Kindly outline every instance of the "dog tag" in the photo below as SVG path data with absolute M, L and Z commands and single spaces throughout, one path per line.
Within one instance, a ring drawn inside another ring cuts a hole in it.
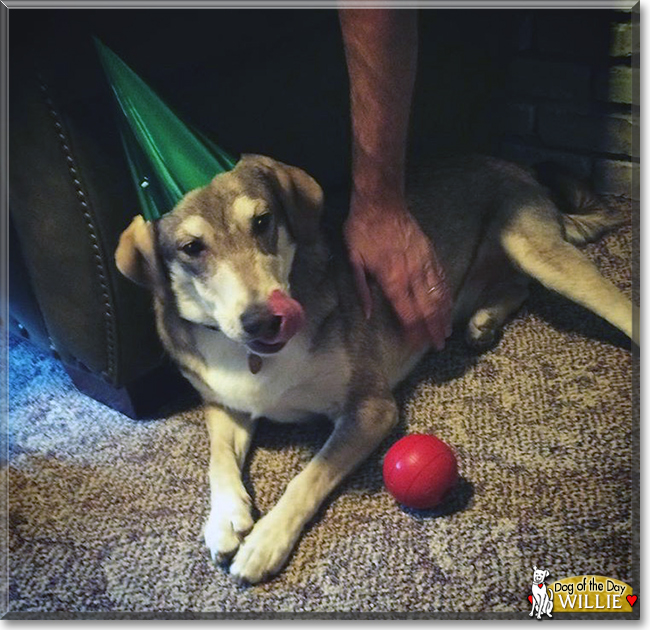
M 249 368 L 252 374 L 257 374 L 261 370 L 262 366 L 262 358 L 255 354 L 248 354 L 248 362 Z

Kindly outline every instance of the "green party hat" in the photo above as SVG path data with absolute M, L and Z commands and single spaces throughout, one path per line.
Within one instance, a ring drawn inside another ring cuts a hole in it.
M 144 219 L 149 221 L 158 219 L 165 213 L 171 210 L 182 197 L 192 189 L 206 185 L 217 174 L 231 170 L 236 165 L 236 160 L 199 132 L 184 123 L 156 93 L 108 47 L 95 38 L 96 48 L 120 110 L 119 121 L 120 131 L 129 166 L 136 188 Z

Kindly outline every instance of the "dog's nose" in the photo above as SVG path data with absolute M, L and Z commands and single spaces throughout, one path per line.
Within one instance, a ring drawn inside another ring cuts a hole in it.
M 266 305 L 254 305 L 247 308 L 241 316 L 241 322 L 244 332 L 252 338 L 259 340 L 270 340 L 275 338 L 280 333 L 282 322 L 282 317 L 272 313 Z

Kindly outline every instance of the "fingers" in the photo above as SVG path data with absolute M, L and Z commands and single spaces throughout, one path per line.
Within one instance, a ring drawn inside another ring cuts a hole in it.
M 430 340 L 429 333 L 421 315 L 420 308 L 413 292 L 410 279 L 404 264 L 401 260 L 400 263 L 391 265 L 388 273 L 384 274 L 380 272 L 376 274 L 376 278 L 400 321 L 404 330 L 405 336 L 409 343 L 416 348 L 424 345 Z
M 416 347 L 430 341 L 438 351 L 444 348 L 446 338 L 450 336 L 452 328 L 451 323 L 452 300 L 442 269 L 435 267 L 435 255 L 431 254 L 433 262 L 427 261 L 423 267 L 415 268 L 409 262 L 406 257 L 396 265 L 392 266 L 386 274 L 378 273 L 377 278 L 402 323 L 408 340 Z
M 436 259 L 435 253 L 431 251 L 431 261 L 425 265 L 424 274 L 415 281 L 417 285 L 414 289 L 414 293 L 427 328 L 436 348 L 440 351 L 444 346 L 445 341 L 452 333 L 452 309 L 453 303 L 448 285 L 443 271 Z
M 345 228 L 345 236 L 358 293 L 367 319 L 371 315 L 372 301 L 367 279 L 367 274 L 377 281 L 405 329 L 406 338 L 417 347 L 431 342 L 438 351 L 444 347 L 445 340 L 451 333 L 451 318 L 452 304 L 451 293 L 431 242 L 408 212 L 389 211 L 368 213 L 358 209 L 348 218 Z
M 418 281 L 418 286 L 413 289 L 414 298 L 418 306 L 422 318 L 423 326 L 427 333 L 427 337 L 431 340 L 436 350 L 441 351 L 444 347 L 446 338 L 451 335 L 451 303 L 446 284 L 442 282 L 432 286 L 425 282 Z
M 364 314 L 367 320 L 370 318 L 372 311 L 372 299 L 366 276 L 365 267 L 363 263 L 363 259 L 359 256 L 351 255 L 351 261 L 355 282 L 360 299 L 361 298 Z

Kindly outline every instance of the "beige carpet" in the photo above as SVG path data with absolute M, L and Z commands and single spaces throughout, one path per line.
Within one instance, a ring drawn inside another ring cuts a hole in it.
M 481 356 L 471 354 L 456 334 L 442 354 L 428 356 L 399 392 L 403 411 L 400 426 L 358 473 L 335 494 L 303 537 L 283 574 L 267 584 L 249 588 L 236 585 L 224 571 L 211 565 L 200 536 L 207 509 L 207 441 L 199 410 L 173 414 L 159 421 L 134 422 L 78 394 L 57 363 L 15 340 L 10 349 L 9 460 L 5 468 L 10 488 L 9 616 L 62 613 L 215 613 L 227 616 L 249 613 L 261 617 L 279 614 L 325 616 L 335 614 L 366 618 L 378 613 L 432 617 L 450 615 L 528 617 L 533 564 L 550 570 L 549 581 L 589 573 L 618 578 L 638 589 L 638 428 L 632 401 L 633 361 L 629 344 L 621 334 L 583 310 L 537 287 L 526 307 L 507 328 L 499 345 Z M 451 501 L 439 512 L 407 512 L 396 505 L 381 484 L 381 460 L 388 446 L 403 433 L 433 432 L 456 449 L 463 480 Z M 282 428 L 263 424 L 250 459 L 250 484 L 258 510 L 265 513 L 327 436 L 327 426 Z M 606 275 L 631 294 L 632 229 L 629 224 L 588 250 Z

